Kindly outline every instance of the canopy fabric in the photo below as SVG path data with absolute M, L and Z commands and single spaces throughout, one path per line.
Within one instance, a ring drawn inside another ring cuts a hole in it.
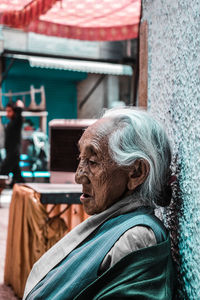
M 46 13 L 52 6 L 55 2 L 60 1 L 58 0 L 32 0 L 34 1 L 26 0 L 12 0 L 6 1 L 8 0 L 3 0 L 3 3 L 0 4 L 0 12 L 3 11 L 5 12 L 1 13 L 0 19 L 1 17 L 1 23 L 6 25 L 9 26 L 17 28 L 24 28 L 24 27 L 29 25 L 31 21 L 34 21 L 38 19 L 41 15 Z M 9 8 L 12 3 L 13 8 L 9 9 Z
M 133 72 L 131 66 L 125 65 L 108 63 L 98 62 L 83 61 L 77 60 L 57 59 L 40 57 L 31 57 L 29 58 L 30 66 L 33 67 L 48 68 L 53 69 L 68 70 L 82 72 L 93 73 L 102 74 L 117 75 L 121 75 L 132 76 Z
M 140 18 L 141 0 L 120 0 L 116 1 L 112 0 L 35 0 L 2 0 L 0 6 L 0 23 L 13 27 L 22 28 L 25 30 L 47 35 L 83 40 L 98 41 L 109 41 L 122 40 L 136 38 L 138 35 L 138 31 Z
M 55 58 L 26 55 L 20 55 L 16 54 L 11 56 L 8 55 L 7 57 L 12 57 L 16 59 L 28 60 L 31 67 L 43 68 L 50 69 L 64 70 L 80 72 L 94 73 L 99 74 L 104 74 L 120 76 L 132 76 L 133 74 L 133 70 L 131 66 L 122 64 L 117 64 L 101 62 L 95 62 L 84 60 L 75 60 Z

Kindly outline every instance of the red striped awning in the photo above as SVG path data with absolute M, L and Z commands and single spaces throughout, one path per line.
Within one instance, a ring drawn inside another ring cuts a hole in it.
M 1 0 L 0 7 L 0 23 L 11 27 L 20 28 L 26 31 L 30 31 L 42 34 L 75 39 L 95 41 L 109 41 L 122 40 L 136 38 L 138 35 L 138 31 L 140 18 L 141 0 L 64 0 L 8 0 Z

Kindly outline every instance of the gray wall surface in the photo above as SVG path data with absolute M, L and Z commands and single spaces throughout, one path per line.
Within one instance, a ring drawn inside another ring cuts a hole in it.
M 104 79 L 88 99 L 82 107 L 80 110 L 79 106 L 80 104 L 91 89 L 99 79 L 102 75 L 98 74 L 88 74 L 88 77 L 84 80 L 78 83 L 77 86 L 77 92 L 78 118 L 96 118 L 100 117 L 101 114 L 104 106 L 105 108 L 106 106 L 107 99 L 105 99 L 106 95 L 105 96 L 105 92 L 107 89 L 106 78 L 104 78 Z
M 179 187 L 175 186 L 173 203 L 167 213 L 171 218 L 169 225 L 173 231 L 177 231 L 178 237 L 178 245 L 177 249 L 180 255 L 180 276 L 182 285 L 180 294 L 182 299 L 200 299 L 200 1 L 196 0 L 191 1 L 185 0 L 142 0 L 143 14 L 142 20 L 147 20 L 148 24 L 148 108 L 153 115 L 163 124 L 169 136 L 172 146 L 174 159 L 179 169 L 177 171 L 179 182 Z M 179 228 L 174 220 L 174 223 L 172 217 L 178 218 Z
M 90 96 L 83 106 L 80 109 L 80 104 L 88 93 L 102 76 L 101 74 L 88 74 L 88 77 L 84 80 L 80 81 L 77 85 L 77 92 L 78 118 L 98 118 L 102 115 L 105 108 L 110 108 L 119 105 L 119 106 L 126 105 L 130 104 L 130 91 L 132 76 L 126 76 L 106 75 L 102 81 Z

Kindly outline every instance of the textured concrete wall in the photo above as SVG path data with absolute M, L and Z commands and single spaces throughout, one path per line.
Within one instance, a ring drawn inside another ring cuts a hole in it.
M 175 172 L 179 173 L 178 177 L 179 181 L 179 186 L 175 186 L 173 201 L 172 205 L 166 214 L 171 216 L 171 220 L 168 219 L 168 223 L 174 233 L 178 234 L 178 245 L 176 245 L 180 255 L 180 271 L 182 283 L 180 295 L 184 299 L 200 299 L 200 2 L 196 0 L 191 1 L 185 0 L 143 0 L 143 20 L 148 20 L 148 103 L 149 109 L 155 117 L 163 123 L 171 140 L 174 160 L 179 168 Z M 176 239 L 174 234 L 172 239 Z M 176 227 L 179 222 L 179 228 Z M 178 223 L 174 218 L 177 218 Z

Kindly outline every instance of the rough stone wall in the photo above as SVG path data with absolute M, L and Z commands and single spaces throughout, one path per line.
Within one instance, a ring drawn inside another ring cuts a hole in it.
M 142 0 L 143 14 L 142 20 L 148 20 L 148 108 L 155 117 L 163 123 L 171 141 L 173 152 L 173 167 L 178 176 L 178 184 L 174 186 L 173 201 L 171 207 L 166 213 L 168 225 L 171 229 L 175 255 L 179 252 L 180 276 L 180 290 L 179 294 L 182 299 L 200 299 L 200 1 L 196 0 L 191 1 L 185 0 Z

